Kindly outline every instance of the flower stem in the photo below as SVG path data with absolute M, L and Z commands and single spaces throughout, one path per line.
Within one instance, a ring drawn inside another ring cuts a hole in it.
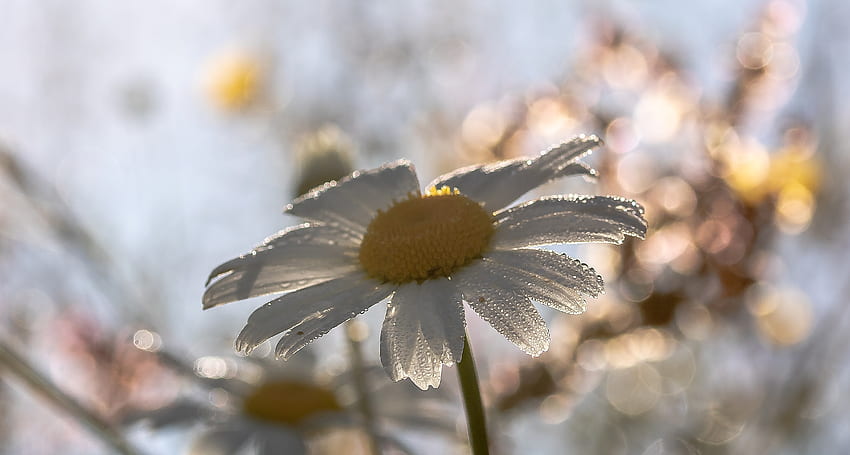
M 346 338 L 349 344 L 349 349 L 352 372 L 356 390 L 358 395 L 357 400 L 357 404 L 358 410 L 361 415 L 363 425 L 367 440 L 368 448 L 368 453 L 372 455 L 377 455 L 381 453 L 379 438 L 376 426 L 374 409 L 372 404 L 368 382 L 365 372 L 365 362 L 363 358 L 362 348 L 360 338 L 357 334 L 358 330 L 356 325 L 359 321 L 350 320 L 346 324 Z
M 17 377 L 37 395 L 76 419 L 77 422 L 85 426 L 96 436 L 113 449 L 117 453 L 124 455 L 135 455 L 139 453 L 125 440 L 123 436 L 108 423 L 78 402 L 60 390 L 56 386 L 41 375 L 34 369 L 18 354 L 4 342 L 0 341 L 0 367 Z
M 458 364 L 458 373 L 465 406 L 470 444 L 473 455 L 489 455 L 489 450 L 485 416 L 479 388 L 477 374 L 469 341 L 469 335 L 465 334 L 463 351 L 461 360 Z

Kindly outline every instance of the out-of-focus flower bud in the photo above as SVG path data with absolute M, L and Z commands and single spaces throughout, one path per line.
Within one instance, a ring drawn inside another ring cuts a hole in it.
M 353 147 L 351 140 L 337 126 L 327 125 L 302 138 L 297 146 L 296 157 L 300 171 L 296 181 L 296 194 L 300 195 L 306 193 L 311 189 L 332 180 L 337 180 L 349 174 L 353 171 L 352 157 Z

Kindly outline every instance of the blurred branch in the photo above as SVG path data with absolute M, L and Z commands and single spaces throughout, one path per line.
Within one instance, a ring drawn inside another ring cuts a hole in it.
M 126 455 L 136 455 L 140 453 L 134 449 L 125 438 L 108 423 L 60 390 L 52 383 L 42 376 L 8 346 L 0 340 L 0 364 L 7 371 L 18 378 L 22 382 L 36 395 L 73 417 L 76 421 L 86 427 L 96 436 L 119 453 Z
M 850 306 L 846 305 L 846 297 L 850 291 L 850 275 L 843 280 L 845 285 L 837 293 L 833 302 L 821 319 L 819 326 L 807 344 L 796 354 L 788 371 L 795 373 L 790 376 L 790 381 L 780 381 L 765 398 L 765 402 L 773 405 L 772 412 L 762 414 L 765 427 L 772 428 L 775 439 L 772 443 L 774 447 L 780 448 L 796 441 L 801 444 L 801 450 L 806 442 L 805 436 L 817 422 L 803 417 L 806 411 L 816 406 L 822 399 L 833 377 L 823 373 L 829 370 L 829 366 L 841 365 L 841 355 L 846 355 L 846 347 L 850 341 L 850 334 L 846 329 L 850 311 Z M 847 241 L 838 251 L 846 251 Z
M 83 265 L 96 281 L 102 284 L 101 289 L 113 303 L 122 307 L 132 321 L 146 323 L 151 323 L 151 317 L 143 300 L 115 271 L 120 269 L 110 254 L 109 249 L 93 235 L 78 218 L 57 193 L 55 186 L 38 174 L 35 170 L 27 168 L 12 152 L 8 147 L 0 142 L 0 170 L 25 198 L 32 209 L 44 220 L 46 225 L 67 249 L 81 256 Z M 142 276 L 138 281 L 144 283 L 151 281 Z M 142 273 L 134 269 L 135 274 Z
M 349 347 L 350 360 L 352 373 L 358 395 L 357 403 L 358 411 L 362 418 L 364 430 L 367 436 L 369 453 L 375 455 L 381 453 L 380 444 L 377 428 L 374 409 L 369 391 L 368 380 L 365 374 L 365 362 L 362 351 L 362 343 L 358 336 L 358 322 L 353 320 L 347 322 L 345 326 L 346 332 L 346 337 Z
M 99 262 L 108 261 L 108 254 L 92 237 L 58 195 L 52 185 L 21 163 L 6 146 L 0 143 L 0 168 L 14 185 L 27 199 L 31 206 L 46 222 L 54 233 L 64 241 L 77 246 L 86 251 L 87 255 Z

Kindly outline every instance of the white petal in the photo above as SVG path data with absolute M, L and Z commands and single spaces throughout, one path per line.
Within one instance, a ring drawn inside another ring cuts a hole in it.
M 439 187 L 444 185 L 457 188 L 466 196 L 481 203 L 490 211 L 496 211 L 506 206 L 527 192 L 551 180 L 562 177 L 579 174 L 595 176 L 595 171 L 582 164 L 573 161 L 587 154 L 595 147 L 601 144 L 601 140 L 594 135 L 588 136 L 581 135 L 551 149 L 532 159 L 520 159 L 479 166 L 466 167 L 440 177 L 429 185 Z
M 334 327 L 364 311 L 390 294 L 395 288 L 391 285 L 385 285 L 370 279 L 361 272 L 356 272 L 287 294 L 264 305 L 252 313 L 236 341 L 236 349 L 247 353 L 263 342 L 279 333 L 284 333 L 278 346 L 278 355 L 285 357 L 292 354 L 313 340 L 323 335 Z
M 226 422 L 225 424 L 211 429 L 198 436 L 191 444 L 187 452 L 190 455 L 230 455 L 236 453 L 242 446 L 246 444 L 251 435 L 250 429 L 242 425 L 231 425 L 232 422 Z
M 207 282 L 220 278 L 207 288 L 203 297 L 203 307 L 207 309 L 218 305 L 267 294 L 292 291 L 313 285 L 358 270 L 357 256 L 359 240 L 343 230 L 332 226 L 304 224 L 283 231 L 265 240 L 262 245 L 243 255 L 219 266 L 212 271 Z
M 596 297 L 604 291 L 602 279 L 593 268 L 575 259 L 549 251 L 519 249 L 510 251 L 492 251 L 484 256 L 483 261 L 489 266 L 495 267 L 509 284 L 518 292 L 532 300 L 569 314 L 580 314 L 586 310 L 586 303 L 581 294 L 585 294 Z
M 522 294 L 501 274 L 499 269 L 483 261 L 476 261 L 461 269 L 452 276 L 452 281 L 456 282 L 462 293 L 465 301 L 485 320 L 500 333 L 528 354 L 536 356 L 547 350 L 549 345 L 549 333 L 544 321 L 529 299 Z
M 382 301 L 393 293 L 397 286 L 393 284 L 382 284 L 363 276 L 364 282 L 359 284 L 342 295 L 334 296 L 332 302 L 312 306 L 318 309 L 304 318 L 285 333 L 277 343 L 275 350 L 277 356 L 286 360 L 316 339 L 324 335 L 337 326 L 363 313 L 375 304 Z
M 253 449 L 250 453 L 257 455 L 275 455 L 279 454 L 296 455 L 306 455 L 308 452 L 303 439 L 294 429 L 279 425 L 266 424 L 257 422 L 255 425 L 256 429 L 252 438 L 251 444 Z
M 465 334 L 465 319 L 462 296 L 456 285 L 447 279 L 440 278 L 423 282 L 420 286 L 421 292 L 419 311 L 420 317 L 420 328 L 425 339 L 434 353 L 441 359 L 444 364 L 456 363 L 461 360 Z
M 396 381 L 409 377 L 418 387 L 424 390 L 431 386 L 437 388 L 440 384 L 442 365 L 459 361 L 462 354 L 465 322 L 462 304 L 462 297 L 454 284 L 445 278 L 426 280 L 423 284 L 413 283 L 401 286 L 396 292 L 388 306 L 381 333 L 381 359 L 385 369 L 391 378 Z
M 296 199 L 286 207 L 286 212 L 296 216 L 341 227 L 356 233 L 362 234 L 378 210 L 388 209 L 395 201 L 403 200 L 411 194 L 419 195 L 419 185 L 413 166 L 407 161 L 402 160 L 387 164 L 377 169 L 356 172 L 338 182 L 330 182 Z
M 647 225 L 643 215 L 643 209 L 636 201 L 610 196 L 553 196 L 539 199 L 495 213 L 497 225 L 492 242 L 493 247 L 499 249 L 511 249 L 552 244 L 594 242 L 621 243 L 627 235 L 644 239 Z
M 128 413 L 121 418 L 121 423 L 125 425 L 129 425 L 137 422 L 141 422 L 153 429 L 159 429 L 173 426 L 194 424 L 208 420 L 214 414 L 209 405 L 205 405 L 186 399 L 178 399 L 170 404 L 157 409 L 133 411 Z

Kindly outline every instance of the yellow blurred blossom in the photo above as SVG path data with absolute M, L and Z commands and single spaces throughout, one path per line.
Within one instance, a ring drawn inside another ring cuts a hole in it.
M 816 194 L 820 186 L 821 174 L 820 164 L 814 155 L 814 145 L 805 130 L 798 128 L 792 128 L 786 134 L 786 145 L 773 153 L 769 153 L 765 147 L 752 138 L 740 138 L 733 130 L 729 129 L 717 145 L 711 150 L 713 155 L 723 167 L 722 176 L 733 191 L 746 203 L 752 205 L 758 204 L 768 197 L 775 197 L 777 221 L 782 229 L 788 232 L 799 232 L 807 226 L 814 211 Z
M 258 58 L 248 53 L 235 51 L 229 51 L 213 58 L 207 66 L 205 73 L 204 87 L 209 100 L 218 107 L 230 111 L 237 110 L 247 107 L 256 100 L 261 88 L 263 68 Z
M 771 161 L 771 170 L 767 185 L 770 191 L 776 195 L 776 205 L 775 209 L 776 221 L 780 229 L 788 233 L 799 233 L 807 228 L 814 213 L 816 204 L 815 197 L 820 187 L 822 175 L 820 162 L 816 158 L 814 154 L 814 144 L 805 130 L 797 127 L 788 131 L 786 136 L 788 144 L 776 153 Z
M 725 168 L 724 178 L 732 190 L 745 202 L 749 204 L 757 204 L 769 194 L 769 190 L 766 184 L 770 174 L 770 155 L 764 146 L 752 138 L 740 138 L 736 135 L 731 135 L 722 148 L 720 159 Z
M 774 154 L 771 160 L 769 177 L 767 183 L 769 190 L 773 193 L 779 193 L 788 186 L 798 185 L 815 194 L 820 186 L 821 176 L 820 164 L 815 158 L 810 147 L 802 144 L 794 144 L 785 147 Z

